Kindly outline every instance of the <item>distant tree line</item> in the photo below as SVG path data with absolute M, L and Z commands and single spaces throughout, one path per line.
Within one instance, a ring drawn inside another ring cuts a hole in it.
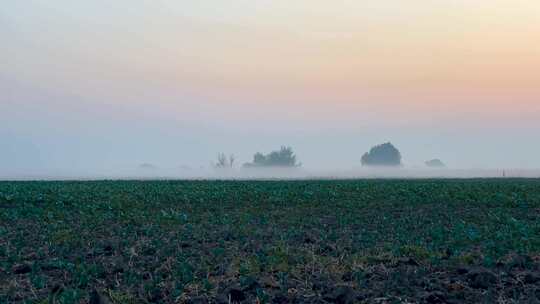
M 279 149 L 266 154 L 258 152 L 254 154 L 252 162 L 244 163 L 243 168 L 257 168 L 272 167 L 291 168 L 300 167 L 301 163 L 298 162 L 297 157 L 290 146 L 283 146 Z M 373 147 L 361 157 L 361 162 L 362 166 L 373 167 L 402 167 L 402 154 L 392 143 L 388 142 Z M 230 168 L 234 167 L 235 159 L 234 155 L 227 156 L 223 153 L 219 153 L 214 168 Z M 438 159 L 433 159 L 424 163 L 428 167 L 440 168 L 445 167 L 444 163 Z

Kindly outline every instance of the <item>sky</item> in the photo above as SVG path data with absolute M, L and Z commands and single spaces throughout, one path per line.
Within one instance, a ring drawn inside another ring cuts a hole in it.
M 234 153 L 240 163 L 250 161 L 254 152 L 268 152 L 286 144 L 292 146 L 305 168 L 329 169 L 359 167 L 361 155 L 374 145 L 390 141 L 400 149 L 406 167 L 421 166 L 427 159 L 440 158 L 451 168 L 540 168 L 540 21 L 540 2 L 536 0 L 372 1 L 273 0 L 197 1 L 133 0 L 57 1 L 26 0 L 3 3 L 0 12 L 0 174 L 106 174 L 120 168 L 132 168 L 144 163 L 170 168 L 209 166 L 219 152 Z

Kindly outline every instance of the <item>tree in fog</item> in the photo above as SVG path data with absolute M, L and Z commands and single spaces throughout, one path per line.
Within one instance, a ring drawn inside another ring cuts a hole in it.
M 394 167 L 401 166 L 401 154 L 397 148 L 389 142 L 383 144 L 372 147 L 369 152 L 367 152 L 362 156 L 361 160 L 362 166 L 387 166 Z
M 439 159 L 431 159 L 433 160 L 426 161 L 425 164 L 427 167 L 434 168 L 443 168 L 447 166 Z
M 259 152 L 257 152 L 254 156 L 253 165 L 264 165 L 266 162 L 266 156 Z
M 254 155 L 253 162 L 244 164 L 244 167 L 297 167 L 301 165 L 297 161 L 297 159 L 291 147 L 282 146 L 279 150 L 271 152 L 265 155 L 259 152 Z
M 232 168 L 234 165 L 235 160 L 235 156 L 232 154 L 227 157 L 225 153 L 219 153 L 217 157 L 217 160 L 215 164 L 214 165 L 215 168 Z

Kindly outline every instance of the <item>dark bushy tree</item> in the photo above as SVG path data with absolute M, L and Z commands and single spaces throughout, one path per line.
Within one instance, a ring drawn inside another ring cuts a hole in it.
M 401 166 L 401 154 L 398 149 L 389 142 L 383 144 L 372 147 L 370 151 L 366 153 L 362 156 L 361 161 L 363 166 Z
M 253 163 L 247 163 L 243 166 L 248 167 L 297 167 L 301 165 L 297 161 L 296 156 L 293 151 L 291 147 L 282 146 L 280 150 L 276 151 L 273 151 L 266 155 L 258 152 L 254 156 Z

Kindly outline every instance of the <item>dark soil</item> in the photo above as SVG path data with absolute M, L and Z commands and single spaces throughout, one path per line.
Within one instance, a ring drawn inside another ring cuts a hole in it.
M 237 182 L 0 182 L 0 226 L 0 303 L 361 303 L 540 303 L 540 180 L 459 180 L 365 181 Z

